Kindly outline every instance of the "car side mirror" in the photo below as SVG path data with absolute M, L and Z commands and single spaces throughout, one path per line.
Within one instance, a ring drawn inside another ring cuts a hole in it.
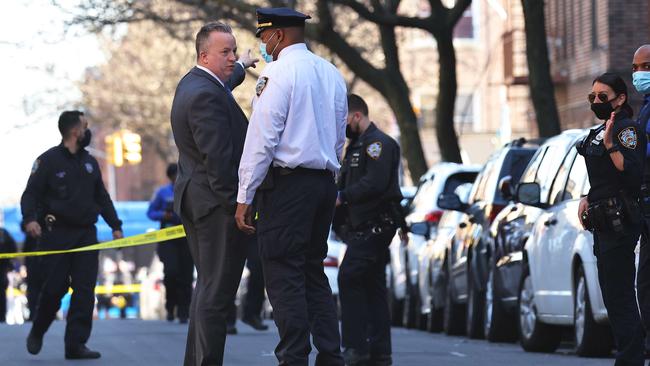
M 467 204 L 462 203 L 458 195 L 454 193 L 443 193 L 439 195 L 437 202 L 437 206 L 441 208 L 441 209 L 457 211 L 465 211 Z
M 516 200 L 527 205 L 536 206 L 540 205 L 540 201 L 541 189 L 538 183 L 533 182 L 531 183 L 522 183 L 518 185 L 516 195 Z
M 511 200 L 513 197 L 512 176 L 508 175 L 503 177 L 502 177 L 499 182 L 498 186 L 503 198 L 507 200 Z
M 429 239 L 430 228 L 428 223 L 426 222 L 417 222 L 419 223 L 414 223 L 410 225 L 409 231 L 414 234 L 417 235 L 423 236 L 428 239 Z

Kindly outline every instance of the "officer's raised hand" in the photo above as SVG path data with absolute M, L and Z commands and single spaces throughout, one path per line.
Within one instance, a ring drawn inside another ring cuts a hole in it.
M 251 67 L 256 68 L 256 63 L 260 61 L 259 60 L 258 58 L 254 58 L 251 53 L 251 49 L 249 49 L 241 55 L 238 61 L 242 62 L 245 68 Z
M 609 149 L 613 146 L 612 131 L 614 123 L 616 112 L 612 112 L 609 120 L 606 121 L 606 126 L 604 134 L 604 141 L 605 147 Z
M 25 227 L 25 230 L 28 235 L 34 238 L 37 238 L 41 236 L 42 232 L 42 230 L 40 224 L 36 221 L 32 221 L 28 223 L 27 223 Z
M 123 232 L 120 230 L 114 230 L 112 233 L 113 239 L 115 240 L 123 238 Z

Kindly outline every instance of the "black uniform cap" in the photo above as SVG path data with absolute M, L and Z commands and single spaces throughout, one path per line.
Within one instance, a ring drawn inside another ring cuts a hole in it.
M 265 29 L 300 26 L 304 26 L 305 19 L 311 19 L 311 16 L 307 15 L 286 7 L 282 7 L 280 8 L 260 8 L 256 9 L 258 20 L 256 35 L 259 39 L 261 32 Z

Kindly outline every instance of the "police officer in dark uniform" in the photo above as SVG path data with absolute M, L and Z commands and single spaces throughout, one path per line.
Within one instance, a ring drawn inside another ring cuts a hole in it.
M 110 197 L 105 188 L 97 161 L 84 148 L 90 144 L 91 134 L 83 113 L 78 111 L 65 111 L 60 116 L 58 125 L 62 138 L 61 144 L 46 151 L 34 163 L 31 174 L 21 200 L 21 207 L 27 235 L 41 238 L 39 250 L 62 250 L 85 246 L 97 243 L 96 224 L 99 213 L 113 230 L 113 239 L 122 238 L 121 224 Z M 91 333 L 93 309 L 95 301 L 94 288 L 96 283 L 98 267 L 98 251 L 88 251 L 43 257 L 41 264 L 45 281 L 42 289 L 36 316 L 27 339 L 27 348 L 30 354 L 37 354 L 41 351 L 43 337 L 56 315 L 63 297 L 71 286 L 73 290 L 65 333 L 65 358 L 70 359 L 100 358 L 100 353 L 89 349 L 85 345 Z
M 368 106 L 361 97 L 353 94 L 348 96 L 348 111 L 346 135 L 350 140 L 341 169 L 338 184 L 337 213 L 334 226 L 348 246 L 339 270 L 338 279 L 342 318 L 342 342 L 346 365 L 392 365 L 391 350 L 390 317 L 387 296 L 385 268 L 389 258 L 388 247 L 399 225 L 405 233 L 405 224 L 398 206 L 402 198 L 398 180 L 400 152 L 397 142 L 381 131 L 368 119 Z
M 166 293 L 165 306 L 167 313 L 167 320 L 172 321 L 177 317 L 180 323 L 187 323 L 189 316 L 189 310 L 192 293 L 192 286 L 194 270 L 194 265 L 186 238 L 183 237 L 158 244 L 157 253 L 164 266 L 164 282 Z M 158 189 L 148 208 L 147 215 L 151 220 L 159 221 L 161 229 L 182 224 L 181 220 L 173 211 L 173 187 L 176 177 L 178 168 L 176 163 L 172 163 L 167 166 L 166 174 L 169 179 L 170 183 Z
M 648 245 L 650 241 L 650 169 L 644 169 L 643 183 L 641 187 L 642 205 L 645 223 L 641 238 L 637 278 L 637 293 L 641 316 L 646 332 L 650 331 L 650 245 Z M 632 65 L 633 77 L 633 85 L 638 92 L 644 95 L 644 104 L 638 115 L 637 121 L 639 128 L 639 134 L 645 134 L 646 138 L 650 132 L 650 124 L 648 123 L 650 119 L 650 44 L 642 46 L 635 52 Z M 646 354 L 650 353 L 650 337 L 646 337 L 646 344 L 645 346 Z M 647 167 L 650 160 L 650 151 L 646 151 L 646 155 L 645 162 Z
M 579 153 L 584 156 L 591 187 L 587 196 L 582 199 L 579 206 L 579 217 L 583 226 L 594 233 L 594 253 L 597 259 L 599 283 L 617 347 L 616 365 L 629 365 L 642 366 L 644 361 L 644 342 L 645 334 L 641 321 L 635 295 L 635 247 L 641 233 L 642 223 L 639 201 L 646 147 L 645 134 L 640 131 L 636 121 L 632 120 L 632 110 L 628 103 L 627 86 L 617 74 L 606 73 L 595 79 L 589 98 L 592 110 L 598 118 L 606 122 L 591 131 L 587 137 L 577 146 Z

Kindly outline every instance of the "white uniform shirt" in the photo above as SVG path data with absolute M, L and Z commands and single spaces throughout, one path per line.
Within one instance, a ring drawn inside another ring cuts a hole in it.
M 264 179 L 271 164 L 276 167 L 294 168 L 299 167 L 322 170 L 327 169 L 336 174 L 340 168 L 343 147 L 345 142 L 345 131 L 347 115 L 347 90 L 345 82 L 338 70 L 330 63 L 309 51 L 304 43 L 290 45 L 281 51 L 277 60 L 267 65 L 259 78 L 243 151 L 239 168 L 239 190 L 236 202 L 250 204 L 258 187 Z

